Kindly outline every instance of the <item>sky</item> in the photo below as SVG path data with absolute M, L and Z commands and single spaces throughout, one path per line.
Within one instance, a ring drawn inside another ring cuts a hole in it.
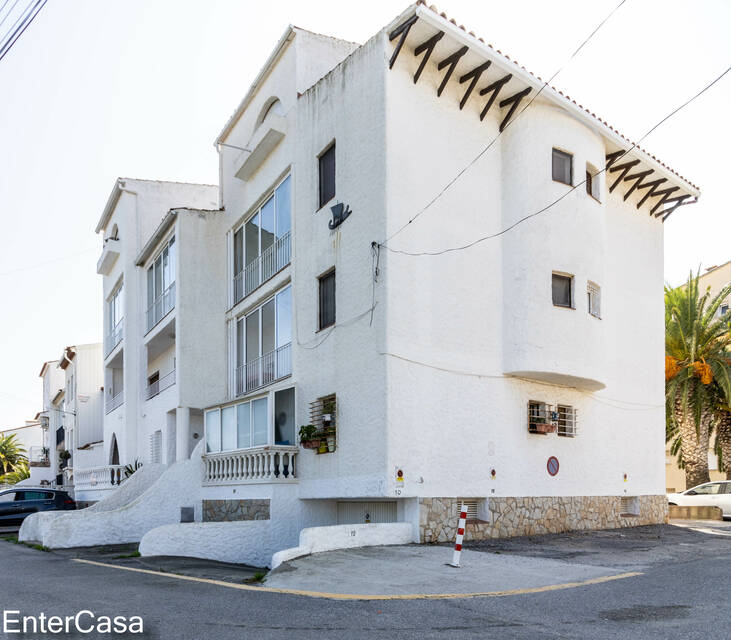
M 362 43 L 408 7 L 408 2 L 369 0 L 365 3 L 320 0 L 267 2 L 239 0 L 50 0 L 0 65 L 0 233 L 4 243 L 0 258 L 0 428 L 20 425 L 41 409 L 40 369 L 44 361 L 57 359 L 66 345 L 102 341 L 101 277 L 94 271 L 102 243 L 93 231 L 117 176 L 211 183 L 219 179 L 214 141 L 288 24 Z M 731 65 L 731 2 L 727 0 L 627 0 L 552 83 L 634 141 Z M 731 74 L 647 138 L 642 146 L 702 189 L 700 203 L 676 210 L 665 225 L 665 277 L 670 284 L 682 283 L 689 271 L 730 261 L 726 154 L 730 141 L 728 120 Z M 620 0 L 514 0 L 510 2 L 441 0 L 437 7 L 539 76 L 549 78 Z

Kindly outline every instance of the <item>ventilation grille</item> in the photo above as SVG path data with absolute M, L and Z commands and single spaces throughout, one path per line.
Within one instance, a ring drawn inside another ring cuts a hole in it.
M 461 499 L 459 503 L 459 509 L 463 503 L 466 507 L 467 516 L 467 520 L 478 520 L 478 499 Z

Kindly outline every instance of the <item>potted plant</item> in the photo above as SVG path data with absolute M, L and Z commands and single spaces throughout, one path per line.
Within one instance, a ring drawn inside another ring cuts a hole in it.
M 320 446 L 320 439 L 316 437 L 317 433 L 317 429 L 314 425 L 308 424 L 310 425 L 302 425 L 299 430 L 299 436 L 301 445 L 305 448 L 316 449 Z
M 318 449 L 318 453 L 322 454 L 323 453 L 327 453 L 328 451 L 327 439 L 321 439 L 319 443 Z
M 334 452 L 335 450 L 335 445 L 336 441 L 334 433 L 330 434 L 328 434 L 326 438 L 327 448 L 328 452 Z
M 67 450 L 62 450 L 59 454 L 59 458 L 63 461 L 69 460 L 71 457 L 71 453 Z

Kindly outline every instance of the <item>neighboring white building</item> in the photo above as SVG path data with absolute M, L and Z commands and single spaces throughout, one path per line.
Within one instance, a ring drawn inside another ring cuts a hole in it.
M 204 323 L 212 298 L 225 296 L 225 249 L 223 233 L 216 233 L 217 189 L 213 186 L 119 178 L 116 182 L 95 231 L 103 235 L 103 250 L 96 269 L 103 276 L 104 306 L 104 370 L 105 406 L 103 450 L 98 464 L 106 466 L 109 475 L 120 472 L 125 464 L 168 463 L 187 458 L 203 434 L 203 407 L 221 395 L 225 383 L 214 375 L 214 361 L 225 353 L 225 336 L 223 323 Z
M 235 537 L 239 562 L 296 544 L 301 528 L 321 525 L 408 521 L 415 541 L 444 541 L 454 536 L 459 503 L 468 501 L 468 539 L 663 522 L 668 508 L 664 493 L 663 274 L 663 223 L 672 210 L 700 195 L 697 188 L 585 110 L 437 12 L 418 2 L 362 46 L 289 27 L 218 138 L 220 194 L 209 187 L 119 179 L 98 225 L 106 243 L 97 270 L 105 276 L 105 463 L 183 460 L 201 435 L 205 440 L 202 489 L 195 506 L 205 523 L 177 530 L 168 553 L 205 555 L 226 528 L 205 522 L 240 520 Z M 317 449 L 303 448 L 298 427 L 313 424 Z M 176 384 L 163 390 L 162 380 L 174 370 Z M 134 504 L 134 514 L 144 514 L 144 496 Z M 527 111 L 517 109 L 540 92 Z M 553 208 L 520 223 L 554 201 Z
M 41 419 L 26 421 L 23 426 L 0 430 L 0 436 L 15 436 L 17 442 L 25 451 L 29 464 L 30 478 L 21 482 L 29 485 L 50 484 L 53 479 L 53 471 L 50 459 L 50 438 L 47 427 Z
M 63 407 L 59 406 L 62 401 L 59 396 L 63 396 L 63 390 L 65 386 L 65 377 L 64 372 L 59 366 L 59 360 L 43 362 L 39 376 L 42 380 L 43 397 L 42 410 L 37 417 L 47 432 L 46 440 L 47 456 L 52 484 L 59 486 L 64 485 L 61 463 L 58 454 L 57 445 L 65 439 L 63 424 Z

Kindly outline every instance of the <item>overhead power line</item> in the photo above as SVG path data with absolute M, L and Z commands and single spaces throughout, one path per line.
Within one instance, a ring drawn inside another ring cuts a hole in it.
M 483 236 L 463 245 L 434 251 L 415 252 L 393 249 L 382 243 L 380 246 L 393 253 L 411 256 L 433 256 L 468 249 L 487 240 L 503 235 L 524 222 L 541 214 L 550 209 L 587 182 L 585 178 L 555 200 L 542 208 L 521 218 L 507 227 L 495 233 Z M 727 69 L 692 97 L 664 117 L 651 128 L 617 159 L 617 161 L 628 154 L 660 126 L 690 104 L 722 79 L 731 70 L 729 66 Z M 595 177 L 606 171 L 605 167 L 592 176 Z
M 37 0 L 33 3 L 30 3 L 20 14 L 8 32 L 0 40 L 0 62 L 4 58 L 31 23 L 46 3 L 48 0 Z M 2 22 L 11 14 L 18 0 L 15 3 Z
M 495 137 L 468 164 L 460 170 L 454 178 L 431 200 L 419 211 L 402 226 L 386 239 L 382 247 L 407 227 L 434 204 L 460 177 L 483 156 L 484 156 L 508 127 L 520 118 L 521 115 L 525 112 L 544 90 L 561 72 L 575 57 L 581 50 L 622 5 L 627 1 L 621 0 L 617 6 L 609 13 L 548 80 L 544 82 L 539 90 L 518 113 L 513 119 L 509 120 L 505 127 L 499 131 Z

